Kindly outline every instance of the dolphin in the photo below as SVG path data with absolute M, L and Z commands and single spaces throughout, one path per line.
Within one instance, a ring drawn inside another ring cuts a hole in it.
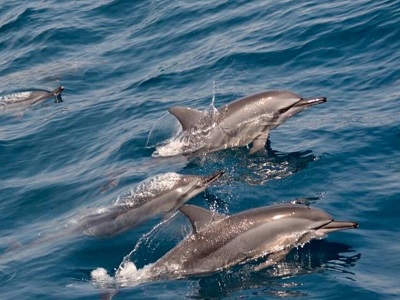
M 88 235 L 100 237 L 105 237 L 117 234 L 135 227 L 156 216 L 161 215 L 167 216 L 171 215 L 182 205 L 190 199 L 203 191 L 213 182 L 222 176 L 223 172 L 222 170 L 208 176 L 184 175 L 173 173 L 167 173 L 158 175 L 150 178 L 139 184 L 127 194 L 122 197 L 117 199 L 116 203 L 111 208 L 102 210 L 98 213 L 87 215 L 76 221 L 78 225 L 79 230 Z
M 172 215 L 183 204 L 195 196 L 203 191 L 212 183 L 223 175 L 224 171 L 219 171 L 207 176 L 183 175 L 171 172 L 157 175 L 149 178 L 136 185 L 130 192 L 118 198 L 112 206 L 100 208 L 95 212 L 87 213 L 85 211 L 63 223 L 59 229 L 48 234 L 40 233 L 41 237 L 25 245 L 20 244 L 16 247 L 12 247 L 3 253 L 0 253 L 0 262 L 9 261 L 28 257 L 40 256 L 50 246 L 57 248 L 61 245 L 60 242 L 67 240 L 80 240 L 86 235 L 104 238 L 112 236 L 134 228 L 156 216 L 165 216 Z
M 303 98 L 296 94 L 289 91 L 267 91 L 242 98 L 213 111 L 211 117 L 203 112 L 189 107 L 176 106 L 169 109 L 169 112 L 177 118 L 182 127 L 182 133 L 187 142 L 182 150 L 183 154 L 191 154 L 199 151 L 206 152 L 212 152 L 229 148 L 246 146 L 252 143 L 250 154 L 263 150 L 271 130 L 277 127 L 292 116 L 310 107 L 327 101 L 326 97 Z
M 192 205 L 184 205 L 179 210 L 190 220 L 192 227 L 192 232 L 188 237 L 153 264 L 148 266 L 148 272 L 156 277 L 178 277 L 211 273 L 263 258 L 268 258 L 258 264 L 254 269 L 259 270 L 269 266 L 284 258 L 292 248 L 302 245 L 313 239 L 320 238 L 331 232 L 358 227 L 356 222 L 336 221 L 328 214 L 321 210 L 298 204 L 279 204 L 244 211 L 233 215 L 223 215 Z
M 27 91 L 14 93 L 0 97 L 0 110 L 12 109 L 20 107 L 23 107 L 36 104 L 41 102 L 49 98 L 55 97 L 57 103 L 62 101 L 61 94 L 64 89 L 63 85 L 58 87 L 52 91 L 42 90 Z

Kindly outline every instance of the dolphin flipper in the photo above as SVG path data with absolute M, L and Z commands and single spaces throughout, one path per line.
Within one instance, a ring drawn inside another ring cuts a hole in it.
M 191 128 L 196 126 L 204 116 L 202 112 L 198 110 L 187 107 L 177 106 L 176 106 L 169 109 L 169 112 L 176 117 L 182 126 L 182 130 L 185 131 Z
M 265 148 L 269 134 L 269 129 L 267 129 L 267 130 L 263 132 L 254 140 L 253 139 L 252 147 L 249 152 L 249 154 L 252 154 L 261 150 Z
M 255 271 L 259 271 L 268 267 L 276 263 L 286 257 L 286 255 L 290 252 L 291 248 L 287 248 L 283 250 L 278 252 L 272 253 L 268 255 L 268 259 L 260 264 L 254 268 Z

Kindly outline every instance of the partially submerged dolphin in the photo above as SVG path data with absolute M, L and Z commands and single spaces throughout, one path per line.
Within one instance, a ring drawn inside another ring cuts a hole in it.
M 0 110 L 5 110 L 18 108 L 36 104 L 50 98 L 55 97 L 57 103 L 62 101 L 61 94 L 64 89 L 63 85 L 58 87 L 52 91 L 42 90 L 27 91 L 14 93 L 0 97 Z
M 159 215 L 171 215 L 182 205 L 190 199 L 203 191 L 213 182 L 222 176 L 223 170 L 207 176 L 183 175 L 175 173 L 168 173 L 155 176 L 144 181 L 118 200 L 112 207 L 98 213 L 87 215 L 75 222 L 81 231 L 88 235 L 104 237 L 114 235 L 135 227 L 152 218 Z
M 181 206 L 180 210 L 191 222 L 193 230 L 191 235 L 153 264 L 149 266 L 148 272 L 158 277 L 178 277 L 216 272 L 236 265 L 246 263 L 264 257 L 268 258 L 254 268 L 258 270 L 264 268 L 284 258 L 292 248 L 306 243 L 315 238 L 321 238 L 331 232 L 358 227 L 358 223 L 343 221 L 334 221 L 330 215 L 321 210 L 298 204 L 278 204 L 244 211 L 230 216 L 218 214 L 196 206 L 188 205 Z
M 327 101 L 326 97 L 303 98 L 296 94 L 289 91 L 267 91 L 239 99 L 224 106 L 213 112 L 214 116 L 210 116 L 201 111 L 187 107 L 177 106 L 170 108 L 168 111 L 178 119 L 182 127 L 182 133 L 180 137 L 186 142 L 182 150 L 182 154 L 188 154 L 200 151 L 211 152 L 229 148 L 245 146 L 252 143 L 251 154 L 264 148 L 268 137 L 271 130 L 277 127 L 290 117 L 310 107 Z
M 219 171 L 208 176 L 184 175 L 173 173 L 167 173 L 154 176 L 145 180 L 133 188 L 130 192 L 123 196 L 118 198 L 116 202 L 112 205 L 98 210 L 97 212 L 83 213 L 79 216 L 75 216 L 63 225 L 61 230 L 46 235 L 19 248 L 22 251 L 17 251 L 14 247 L 2 254 L 7 254 L 8 259 L 15 257 L 19 259 L 25 255 L 34 256 L 35 254 L 40 255 L 42 247 L 48 246 L 51 243 L 56 246 L 60 240 L 82 238 L 82 234 L 100 237 L 109 237 L 133 228 L 157 216 L 166 216 L 171 215 L 183 204 L 206 189 L 210 184 L 222 176 L 223 171 Z M 4 261 L 6 256 L 0 254 L 0 261 Z

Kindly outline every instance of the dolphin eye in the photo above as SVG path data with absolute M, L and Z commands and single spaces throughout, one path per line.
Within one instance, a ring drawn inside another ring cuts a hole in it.
M 295 103 L 294 104 L 287 107 L 279 110 L 279 113 L 282 114 L 288 111 L 294 106 L 297 105 L 295 104 L 299 102 L 297 102 Z M 299 98 L 301 99 L 299 101 L 303 100 L 303 98 Z
M 291 107 L 292 106 L 285 108 L 279 110 L 279 114 L 282 114 L 288 111 Z

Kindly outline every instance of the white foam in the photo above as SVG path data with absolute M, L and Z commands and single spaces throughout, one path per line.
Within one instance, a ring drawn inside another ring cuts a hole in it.
M 128 192 L 118 197 L 116 201 L 115 200 L 115 205 L 123 205 L 134 206 L 149 198 L 159 195 L 165 191 L 170 190 L 182 179 L 182 175 L 172 172 L 168 172 L 170 173 L 160 174 L 149 178 L 141 182 L 134 187 Z
M 152 275 L 149 271 L 149 266 L 151 266 L 152 265 L 148 265 L 141 269 L 137 269 L 136 265 L 133 262 L 129 261 L 125 261 L 119 268 L 116 272 L 115 276 L 115 280 L 118 285 L 123 286 L 129 286 L 136 285 L 142 282 L 150 280 L 153 276 Z
M 103 214 L 109 211 L 110 211 L 110 209 L 106 207 L 101 207 L 97 209 L 95 213 L 96 214 Z
M 0 97 L 0 103 L 4 104 L 5 105 L 15 103 L 19 103 L 17 102 L 23 101 L 29 97 L 32 93 L 32 91 L 24 91 L 26 92 L 21 92 L 9 94 L 4 96 Z
M 170 138 L 176 137 L 182 132 L 182 128 L 178 120 L 170 113 L 167 112 L 155 122 L 148 135 L 148 137 L 145 148 L 155 147 L 161 144 L 165 144 Z
M 154 157 L 166 157 L 175 156 L 181 154 L 183 154 L 183 149 L 185 148 L 186 144 L 185 142 L 179 139 L 175 139 L 170 141 L 164 145 L 158 146 L 152 155 Z
M 93 283 L 99 286 L 104 287 L 110 286 L 110 285 L 114 283 L 114 278 L 108 274 L 106 270 L 103 268 L 98 268 L 92 271 L 91 272 L 91 278 Z
M 91 272 L 91 279 L 94 284 L 100 287 L 106 288 L 114 286 L 120 286 L 120 287 L 137 285 L 143 282 L 151 280 L 155 276 L 149 272 L 149 268 L 152 264 L 148 265 L 141 269 L 137 269 L 136 265 L 130 261 L 124 261 L 121 265 L 116 272 L 114 277 L 108 274 L 107 270 L 100 267 L 92 271 Z

